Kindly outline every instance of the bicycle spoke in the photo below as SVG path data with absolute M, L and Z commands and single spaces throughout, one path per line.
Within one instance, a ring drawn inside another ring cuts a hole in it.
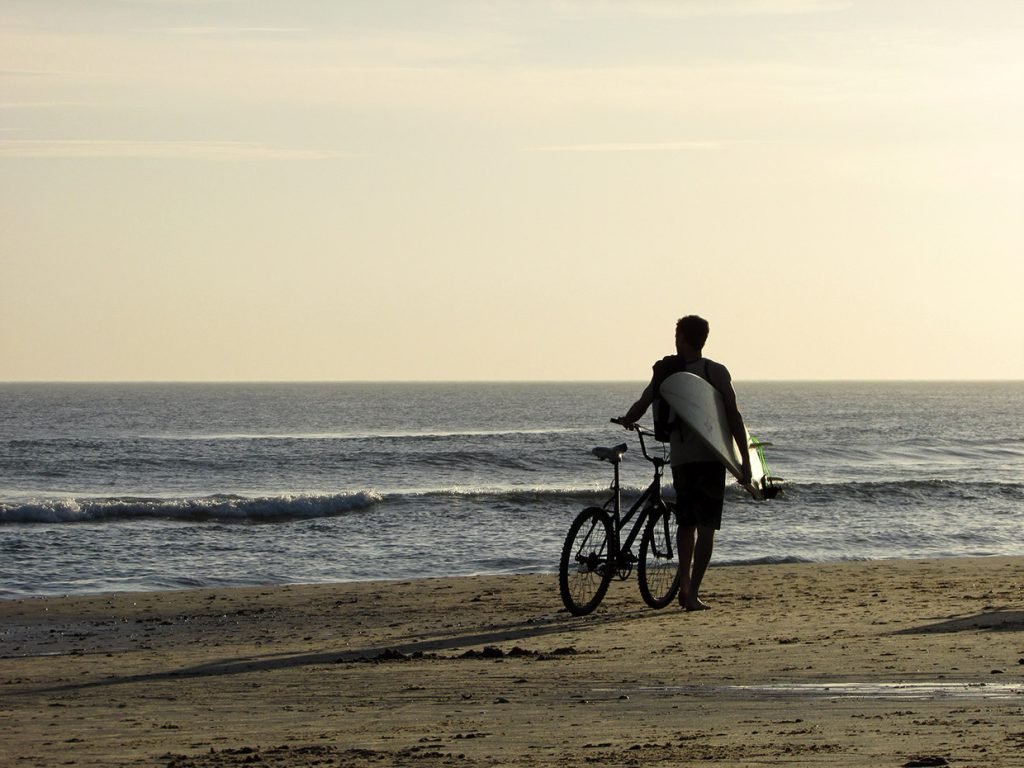
M 664 506 L 652 510 L 642 539 L 640 561 L 638 565 L 638 580 L 641 593 L 646 603 L 655 608 L 666 607 L 673 599 L 678 589 L 679 567 L 676 532 L 675 512 Z
M 603 598 L 614 570 L 610 562 L 609 554 L 611 523 L 604 511 L 599 508 L 589 508 L 581 513 L 571 526 L 564 545 L 559 570 L 560 593 L 564 603 L 569 611 L 576 615 L 583 615 L 594 610 Z

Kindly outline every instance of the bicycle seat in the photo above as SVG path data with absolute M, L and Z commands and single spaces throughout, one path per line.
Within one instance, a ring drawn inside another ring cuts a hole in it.
M 627 444 L 623 443 L 613 447 L 596 447 L 592 449 L 592 454 L 599 459 L 608 461 L 614 464 L 620 463 L 623 455 L 627 449 Z

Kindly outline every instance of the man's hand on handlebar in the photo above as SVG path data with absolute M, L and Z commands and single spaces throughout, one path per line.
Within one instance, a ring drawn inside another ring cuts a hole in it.
M 611 418 L 609 422 L 617 424 L 628 430 L 635 431 L 639 425 L 635 422 L 630 422 L 626 421 L 625 417 L 620 417 L 616 418 Z

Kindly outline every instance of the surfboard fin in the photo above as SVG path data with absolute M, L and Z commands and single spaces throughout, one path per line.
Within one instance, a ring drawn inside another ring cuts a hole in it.
M 768 477 L 766 475 L 765 482 L 761 489 L 762 498 L 766 500 L 774 499 L 782 493 L 782 488 L 774 483 L 776 478 Z

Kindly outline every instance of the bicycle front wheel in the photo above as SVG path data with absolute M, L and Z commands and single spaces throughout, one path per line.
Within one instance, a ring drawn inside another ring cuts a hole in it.
M 676 595 L 679 588 L 679 558 L 677 548 L 677 526 L 674 511 L 665 505 L 661 504 L 650 509 L 648 521 L 642 537 L 638 567 L 638 579 L 640 592 L 645 602 L 652 608 L 660 609 L 670 604 Z
M 615 570 L 614 558 L 610 552 L 612 545 L 612 521 L 602 508 L 592 507 L 582 511 L 571 525 L 562 550 L 559 569 L 559 584 L 562 601 L 571 614 L 584 615 L 593 611 L 604 597 Z

